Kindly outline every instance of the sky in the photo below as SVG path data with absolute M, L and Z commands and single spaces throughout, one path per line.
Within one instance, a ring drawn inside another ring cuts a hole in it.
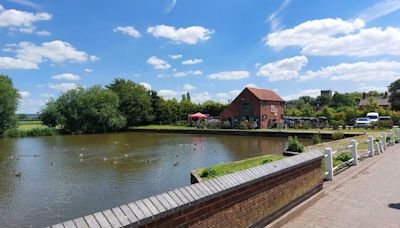
M 18 113 L 37 113 L 50 97 L 57 98 L 61 93 L 78 86 L 106 85 L 116 78 L 126 78 L 141 84 L 149 89 L 155 90 L 166 99 L 180 98 L 183 93 L 190 92 L 193 102 L 212 100 L 226 103 L 231 100 L 246 86 L 273 90 L 287 101 L 306 95 L 314 97 L 320 95 L 320 90 L 331 89 L 338 92 L 367 91 L 385 91 L 389 84 L 400 77 L 400 0 L 339 0 L 331 1 L 309 0 L 305 1 L 295 0 L 140 0 L 95 1 L 83 0 L 54 1 L 46 0 L 1 0 L 0 5 L 0 73 L 10 76 L 21 97 Z

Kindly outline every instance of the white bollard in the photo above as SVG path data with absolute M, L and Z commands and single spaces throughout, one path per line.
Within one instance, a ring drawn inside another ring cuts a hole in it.
M 382 132 L 381 135 L 381 142 L 383 149 L 384 150 L 386 150 L 386 133 Z M 385 151 L 383 151 L 381 151 L 383 152 Z
M 351 147 L 352 145 L 351 150 L 351 154 L 353 159 L 352 164 L 353 165 L 358 165 L 358 158 L 357 145 L 357 141 L 355 140 L 351 140 L 350 143 Z
M 380 142 L 375 142 L 376 152 L 378 156 L 379 154 L 380 156 L 381 152 Z
M 325 161 L 326 169 L 325 179 L 328 180 L 333 180 L 333 161 L 332 152 L 332 148 L 325 148 L 325 153 L 326 157 Z
M 372 136 L 368 136 L 368 145 L 369 157 L 374 157 L 375 154 L 374 149 L 374 144 L 373 140 L 374 140 Z
M 392 147 L 395 143 L 394 134 L 393 130 L 390 130 L 390 144 Z
M 397 131 L 397 137 L 400 142 L 400 128 L 398 128 Z

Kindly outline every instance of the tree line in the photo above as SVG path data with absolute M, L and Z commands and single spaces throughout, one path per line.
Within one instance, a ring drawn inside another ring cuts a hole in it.
M 285 116 L 293 116 L 314 117 L 325 116 L 331 124 L 338 125 L 344 125 L 349 123 L 356 118 L 364 116 L 369 112 L 377 112 L 382 116 L 391 116 L 394 123 L 396 124 L 400 124 L 400 79 L 388 85 L 388 93 L 380 93 L 376 91 L 371 91 L 367 93 L 354 92 L 352 93 L 340 93 L 336 92 L 333 96 L 322 95 L 315 98 L 308 96 L 304 96 L 286 103 Z M 391 109 L 385 109 L 379 106 L 375 98 L 381 98 L 387 96 L 391 106 Z M 363 99 L 367 99 L 367 103 L 364 109 L 359 109 L 359 102 Z
M 189 114 L 200 112 L 216 116 L 220 114 L 226 105 L 211 101 L 200 104 L 192 102 L 189 93 L 183 94 L 181 102 L 176 99 L 166 100 L 159 96 L 156 91 L 148 90 L 143 86 L 132 81 L 118 78 L 104 87 L 99 86 L 95 86 L 88 88 L 79 87 L 63 93 L 55 100 L 50 100 L 40 112 L 39 117 L 44 124 L 50 127 L 60 126 L 67 133 L 94 133 L 116 131 L 122 130 L 132 126 L 136 126 L 152 124 L 186 124 Z

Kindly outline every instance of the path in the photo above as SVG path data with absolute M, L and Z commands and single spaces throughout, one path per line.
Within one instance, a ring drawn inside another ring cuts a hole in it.
M 363 227 L 396 227 L 400 228 L 400 145 L 396 143 L 396 146 L 390 147 L 384 154 L 369 158 L 350 168 L 335 177 L 333 181 L 325 182 L 324 187 L 324 196 L 315 203 L 286 224 L 282 227 L 288 228 L 291 227 L 295 228 L 304 227 Z

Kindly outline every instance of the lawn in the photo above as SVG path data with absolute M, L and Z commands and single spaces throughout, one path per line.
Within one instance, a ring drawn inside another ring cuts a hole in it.
M 21 130 L 30 130 L 34 128 L 47 128 L 47 126 L 43 125 L 41 121 L 19 121 L 18 124 L 19 124 L 18 129 Z
M 196 169 L 193 173 L 195 174 L 197 178 L 200 177 L 206 179 L 210 179 L 216 177 L 225 175 L 242 170 L 250 168 L 256 166 L 268 163 L 279 160 L 284 158 L 284 156 L 280 155 L 263 155 L 265 156 L 256 157 L 243 160 L 229 163 L 215 165 L 209 167 Z M 206 172 L 203 174 L 209 174 L 207 175 L 202 176 L 203 172 L 206 168 Z

